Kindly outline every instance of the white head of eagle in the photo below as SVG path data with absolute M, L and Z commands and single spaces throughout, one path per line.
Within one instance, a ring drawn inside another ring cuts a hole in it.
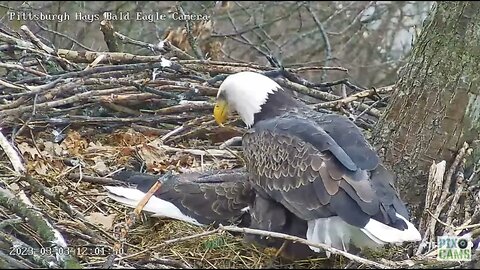
M 226 121 L 229 112 L 232 110 L 236 111 L 245 124 L 250 127 L 254 124 L 255 114 L 262 112 L 262 106 L 266 103 L 269 98 L 269 96 L 279 91 L 284 92 L 280 85 L 273 80 L 266 76 L 258 73 L 246 71 L 230 75 L 226 78 L 220 86 L 217 96 L 217 102 L 214 109 L 214 116 L 218 124 L 221 125 Z

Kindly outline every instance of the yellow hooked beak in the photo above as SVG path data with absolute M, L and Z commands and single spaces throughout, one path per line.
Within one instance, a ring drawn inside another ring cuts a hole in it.
M 228 117 L 228 114 L 229 110 L 228 103 L 224 100 L 222 99 L 218 99 L 215 105 L 214 110 L 214 117 L 218 125 L 222 127 L 224 126 L 223 123 L 225 123 Z

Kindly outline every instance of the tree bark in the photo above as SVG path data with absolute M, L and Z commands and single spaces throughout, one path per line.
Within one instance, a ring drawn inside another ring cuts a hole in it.
M 457 152 L 465 142 L 470 143 L 478 138 L 480 130 L 480 2 L 452 2 L 437 2 L 435 10 L 426 21 L 426 25 L 415 44 L 407 64 L 403 68 L 386 112 L 379 121 L 374 130 L 373 142 L 379 150 L 386 165 L 392 169 L 397 177 L 397 186 L 402 196 L 412 210 L 412 214 L 418 217 L 422 212 L 426 190 L 428 171 L 433 161 L 438 162 L 445 160 L 448 168 Z

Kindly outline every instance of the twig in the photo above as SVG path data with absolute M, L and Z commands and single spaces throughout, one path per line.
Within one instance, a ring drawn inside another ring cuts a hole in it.
M 452 222 L 454 211 L 459 207 L 458 202 L 466 184 L 460 176 L 457 181 L 461 182 L 460 183 L 455 192 L 449 209 L 446 214 L 447 218 L 445 222 L 448 226 L 445 226 L 444 230 L 444 234 L 449 234 L 453 233 L 453 229 Z
M 5 87 L 17 90 L 26 90 L 29 89 L 25 86 L 19 86 L 14 84 L 0 79 L 0 84 L 4 86 Z
M 47 76 L 47 74 L 43 73 L 43 72 L 32 69 L 28 67 L 24 67 L 20 65 L 7 63 L 0 63 L 0 67 L 3 67 L 9 69 L 15 69 L 30 73 L 39 76 Z
M 452 226 L 444 222 L 437 216 L 429 210 L 426 210 L 426 214 L 427 212 L 431 217 L 431 218 L 436 220 L 437 222 L 446 227 Z M 448 197 L 447 197 L 446 201 L 442 203 L 442 209 L 449 203 L 452 201 L 453 197 L 454 196 L 450 196 Z
M 53 55 L 55 54 L 55 50 L 51 48 L 46 45 L 35 36 L 26 25 L 22 25 L 20 28 L 31 40 L 36 46 L 44 51 L 49 54 Z
M 197 234 L 183 237 L 167 240 L 163 243 L 161 244 L 162 246 L 185 241 L 189 240 L 206 236 L 213 234 L 221 230 L 217 228 L 217 229 L 212 230 Z
M 92 75 L 96 74 L 109 72 L 120 71 L 129 71 L 133 70 L 140 71 L 144 71 L 148 69 L 161 68 L 159 69 L 166 68 L 165 63 L 160 61 L 161 62 L 153 62 L 133 64 L 101 66 L 96 67 L 86 70 L 67 72 L 62 74 L 56 75 L 52 75 L 45 77 L 30 78 L 22 80 L 16 82 L 17 84 L 36 83 L 41 83 L 45 81 L 49 81 L 57 79 L 62 79 L 83 78 Z M 182 72 L 182 66 L 175 62 L 171 61 L 168 68 L 177 71 Z M 112 74 L 107 73 L 109 78 Z
M 436 164 L 433 162 L 430 168 L 426 194 L 425 199 L 425 209 L 429 209 L 433 210 L 433 204 L 440 195 L 440 193 L 446 168 L 446 161 L 444 160 Z M 427 219 L 427 215 L 425 215 L 421 218 L 420 225 L 420 230 L 426 229 L 428 226 L 426 228 Z
M 14 219 L 10 219 L 4 220 L 0 222 L 0 231 L 4 230 L 5 227 L 15 225 L 13 224 L 18 224 L 23 222 L 20 218 L 16 218 Z
M 202 128 L 205 124 L 204 121 L 209 121 L 211 118 L 211 116 L 206 116 L 202 117 L 198 117 L 191 120 L 187 122 L 183 123 L 183 125 L 170 132 L 166 135 L 161 138 L 162 141 L 166 144 L 177 140 L 182 138 L 186 136 L 186 133 L 191 133 L 189 132 L 192 128 L 194 129 L 198 129 Z
M 467 229 L 471 228 L 478 227 L 480 226 L 480 212 L 475 212 L 477 213 L 474 213 L 472 217 L 471 217 L 467 220 L 460 226 L 457 228 L 456 233 L 456 234 L 460 233 L 463 229 Z M 475 224 L 472 224 L 473 223 Z M 470 225 L 471 224 L 473 225 Z
M 445 199 L 445 200 L 440 202 L 437 206 L 437 207 L 433 213 L 429 210 L 426 211 L 431 217 L 429 221 L 428 221 L 425 229 L 426 229 L 424 236 L 421 243 L 418 248 L 416 254 L 417 256 L 421 254 L 426 247 L 425 243 L 427 243 L 429 239 L 434 237 L 435 235 L 436 227 L 436 223 L 438 222 L 445 226 L 448 226 L 444 222 L 439 219 L 440 214 L 443 209 L 446 205 L 450 203 L 454 196 L 450 196 Z
M 196 67 L 200 68 L 203 66 L 221 66 L 242 67 L 247 67 L 258 71 L 273 70 L 273 68 L 266 66 L 260 65 L 253 63 L 231 62 L 222 61 L 208 60 L 177 60 L 178 63 L 183 65 L 188 68 L 194 68 Z
M 284 239 L 292 241 L 314 247 L 320 248 L 330 252 L 334 254 L 341 255 L 351 260 L 378 268 L 382 269 L 386 269 L 391 268 L 391 266 L 395 266 L 396 264 L 392 262 L 387 262 L 390 266 L 378 263 L 372 261 L 367 259 L 362 258 L 344 251 L 337 249 L 321 243 L 314 243 L 302 238 L 286 234 L 267 231 L 247 228 L 242 228 L 235 226 L 227 226 L 219 225 L 219 229 L 221 230 L 233 232 L 238 232 L 265 236 Z
M 446 203 L 449 203 L 453 198 L 453 196 L 447 198 L 448 194 L 450 193 L 449 190 L 453 174 L 458 165 L 463 158 L 468 147 L 468 143 L 464 143 L 463 147 L 460 150 L 451 166 L 448 171 L 444 179 L 443 187 L 441 195 L 439 200 L 436 204 L 436 208 L 433 215 L 434 218 L 430 220 L 429 225 L 426 229 L 427 229 L 425 236 L 430 235 L 432 236 L 435 235 L 436 223 L 440 215 L 443 208 L 445 207 Z M 416 253 L 419 254 L 421 251 L 420 247 Z M 441 183 L 439 187 L 442 187 Z
M 230 36 L 229 38 L 242 44 L 247 45 L 254 49 L 263 56 L 267 58 L 267 60 L 270 55 L 269 54 L 264 52 L 257 46 L 246 37 L 245 36 L 244 34 L 239 34 L 239 36 L 243 39 L 241 40 L 239 39 L 234 36 Z M 227 11 L 228 15 L 228 18 L 231 24 L 234 29 L 234 31 L 238 33 L 239 31 L 235 23 L 233 17 L 232 19 L 231 13 L 228 9 Z M 238 1 L 237 4 L 238 6 Z
M 300 93 L 324 100 L 333 101 L 327 105 L 321 105 L 325 103 L 322 103 L 314 105 L 310 105 L 313 109 L 319 110 L 325 107 L 330 107 L 335 104 L 338 104 L 340 98 L 339 96 L 319 91 L 294 82 L 291 82 L 287 80 L 282 80 L 280 83 L 281 85 Z M 367 113 L 376 117 L 379 117 L 382 113 L 378 110 L 373 108 L 369 110 L 368 109 Z M 370 108 L 365 104 L 361 104 L 355 101 L 353 101 L 354 105 L 358 104 L 359 108 L 365 110 Z M 371 91 L 370 94 L 372 94 L 376 91 L 372 90 L 365 90 L 367 91 Z M 353 98 L 355 100 L 358 98 Z
M 364 14 L 364 10 L 368 9 L 372 4 L 376 3 L 375 1 L 371 1 L 367 4 L 366 4 L 364 8 L 360 10 L 350 24 L 339 32 L 328 32 L 328 34 L 333 35 L 344 35 L 351 27 L 360 23 L 360 19 Z M 363 22 L 366 23 L 367 23 L 367 21 Z
M 8 44 L 15 44 L 15 45 L 20 47 L 33 49 L 35 46 L 35 45 L 28 41 L 23 40 L 6 34 L 2 32 L 0 32 L 0 41 L 3 41 Z
M 118 52 L 119 50 L 118 43 L 116 38 L 114 35 L 114 28 L 112 22 L 106 19 L 105 19 L 100 22 L 100 28 L 104 36 L 104 39 L 110 52 Z
M 123 182 L 121 181 L 105 177 L 98 177 L 82 175 L 82 181 L 96 184 L 103 185 L 111 185 L 122 184 Z M 68 174 L 68 177 L 73 180 L 77 180 L 80 178 L 80 174 L 76 173 L 72 173 Z
M 157 136 L 163 135 L 169 132 L 169 130 L 160 128 L 156 128 L 138 124 L 131 124 L 131 127 L 135 130 L 139 132 L 148 136 L 150 135 Z
M 443 179 L 445 172 L 446 161 L 443 160 L 436 165 L 434 161 L 430 167 L 430 168 L 427 186 L 427 191 L 425 197 L 425 209 L 427 210 L 423 215 L 420 220 L 420 224 L 419 229 L 424 231 L 424 234 L 422 240 L 418 246 L 415 255 L 418 256 L 424 252 L 425 248 L 428 248 L 427 243 L 430 237 L 431 232 L 430 228 L 432 221 L 433 214 L 430 213 L 433 211 L 434 204 L 439 196 L 442 188 Z M 431 215 L 427 215 L 428 212 Z
M 315 22 L 315 23 L 319 29 L 323 40 L 325 44 L 325 56 L 324 65 L 328 67 L 328 61 L 331 59 L 332 51 L 329 39 L 328 40 L 327 34 L 325 30 L 323 25 L 317 17 L 314 12 L 312 12 L 310 5 L 305 5 L 305 7 L 309 12 L 313 18 Z M 324 71 L 322 77 L 322 81 L 325 81 L 326 77 L 327 74 L 325 70 Z
M 383 87 L 379 89 L 371 89 L 362 91 L 341 99 L 336 100 L 322 103 L 316 105 L 315 108 L 332 108 L 340 105 L 347 104 L 351 102 L 355 101 L 361 98 L 369 97 L 376 94 L 384 94 L 393 91 L 394 87 L 392 84 L 391 86 Z M 372 109 L 369 107 L 365 108 L 368 109 Z
M 78 41 L 71 37 L 62 33 L 49 29 L 41 25 L 38 21 L 34 21 L 38 27 L 39 27 L 43 30 L 47 32 L 54 33 L 52 34 L 58 35 L 67 39 L 71 41 L 79 46 L 84 49 L 89 51 L 93 51 L 94 50 L 84 45 Z
M 458 206 L 458 202 L 467 183 L 466 182 L 464 178 L 464 171 L 465 167 L 466 159 L 473 151 L 473 149 L 472 148 L 468 148 L 465 152 L 464 156 L 461 160 L 459 165 L 458 166 L 459 168 L 457 172 L 456 182 L 455 180 L 456 186 L 455 191 L 452 202 L 450 208 L 447 212 L 447 216 L 446 223 L 451 225 L 452 221 L 454 212 L 457 208 Z M 444 233 L 446 233 L 449 228 L 449 227 L 444 228 Z M 448 230 L 449 233 L 453 233 L 453 230 Z
M 97 57 L 96 57 L 94 61 L 88 65 L 87 66 L 84 70 L 87 70 L 98 65 L 104 58 L 105 60 L 106 55 L 105 54 L 101 54 Z
M 22 175 L 26 173 L 26 169 L 23 164 L 22 160 L 17 152 L 9 142 L 3 134 L 1 128 L 0 129 L 0 145 L 3 149 L 11 163 L 14 169 L 17 174 Z
M 440 198 L 440 202 L 443 202 L 449 193 L 450 186 L 452 179 L 453 174 L 455 171 L 457 167 L 463 158 L 467 149 L 468 149 L 469 145 L 465 142 L 462 147 L 459 151 L 455 159 L 446 175 L 445 182 L 443 185 L 443 189 L 442 194 Z
M 58 55 L 70 61 L 73 61 L 77 63 L 90 63 L 96 60 L 96 59 L 101 56 L 105 57 L 98 63 L 119 64 L 145 63 L 152 62 L 161 62 L 164 57 L 160 55 L 151 56 L 137 55 L 129 53 L 115 52 L 106 52 L 84 51 L 79 51 L 63 49 L 58 49 Z
M 143 264 L 146 263 L 159 263 L 163 265 L 174 267 L 176 268 L 174 269 L 191 269 L 193 268 L 189 265 L 183 262 L 171 259 L 161 258 L 157 258 L 149 260 L 143 261 L 145 260 L 141 260 L 138 262 Z
M 192 60 L 195 58 L 182 50 L 178 48 L 172 44 L 167 40 L 164 40 L 162 44 L 164 49 L 171 52 L 174 56 L 180 59 L 187 60 Z
M 78 124 L 99 124 L 103 125 L 106 123 L 114 124 L 123 123 L 135 123 L 139 122 L 148 123 L 155 123 L 159 122 L 166 123 L 174 123 L 191 119 L 196 117 L 189 115 L 176 115 L 160 116 L 138 117 L 123 118 L 107 117 L 92 117 L 76 115 L 73 115 L 69 117 L 60 117 L 50 118 L 43 120 L 31 121 L 30 125 L 31 124 L 43 124 L 47 123 L 64 124 L 69 124 L 73 123 Z
M 93 95 L 94 96 L 105 94 L 112 94 L 118 91 L 118 89 L 109 89 L 105 90 L 94 90 L 85 92 L 69 97 L 62 99 L 42 103 L 34 105 L 19 107 L 12 109 L 0 111 L 0 116 L 4 117 L 8 115 L 12 115 L 21 114 L 29 111 L 33 111 L 34 107 L 38 110 L 42 110 L 65 105 L 72 104 L 72 103 L 91 99 Z
M 203 60 L 204 58 L 200 49 L 197 45 L 197 44 L 192 32 L 193 31 L 192 26 L 192 21 L 188 19 L 185 19 L 185 26 L 187 34 L 187 37 L 189 44 L 197 58 Z M 183 18 L 187 18 L 187 16 L 185 16 L 185 13 L 182 7 L 179 4 L 175 6 L 182 16 Z
M 355 122 L 359 119 L 366 113 L 367 113 L 371 110 L 379 103 L 384 99 L 380 99 L 378 100 L 373 103 L 367 108 L 364 110 L 359 114 L 354 117 L 353 122 Z
M 11 256 L 6 254 L 2 251 L 0 249 L 0 263 L 2 260 L 6 262 L 8 266 L 14 267 L 18 269 L 30 269 L 31 267 L 23 262 L 20 261 L 15 259 Z
M 186 153 L 194 155 L 203 156 L 201 155 L 208 156 L 227 158 L 231 158 L 235 159 L 237 157 L 236 155 L 236 151 L 231 151 L 216 149 L 207 149 L 203 150 L 197 149 L 185 149 L 167 146 L 162 144 L 161 140 L 151 141 L 150 145 L 157 147 L 167 152 L 175 152 Z
M 248 28 L 240 30 L 238 30 L 232 33 L 223 33 L 225 34 L 219 33 L 215 33 L 210 36 L 213 38 L 222 38 L 236 36 L 242 35 L 262 27 L 270 25 L 278 21 L 288 18 L 291 14 L 289 13 L 289 14 L 272 19 L 271 21 L 260 23 Z M 295 11 L 293 10 L 289 12 L 291 12 Z
M 179 133 L 184 130 L 184 126 L 183 125 L 179 127 L 178 127 L 175 129 L 169 132 L 160 138 L 161 141 L 164 142 L 169 138 L 174 135 Z
M 139 202 L 137 206 L 134 210 L 133 213 L 134 211 L 135 216 L 139 216 L 141 212 L 150 199 L 157 190 L 159 190 L 160 186 L 161 186 L 162 182 L 158 181 L 157 180 L 153 186 L 152 184 L 152 186 L 141 201 Z
M 126 217 L 125 226 L 120 226 L 116 228 L 119 235 L 119 239 L 114 245 L 115 254 L 120 256 L 129 231 L 133 226 L 140 215 L 143 209 L 155 192 L 160 188 L 163 183 L 172 179 L 172 173 L 168 172 L 159 178 L 152 186 L 133 211 Z M 118 228 L 120 231 L 118 232 Z
M 236 136 L 238 137 L 233 137 L 229 139 L 223 143 L 219 146 L 219 149 L 223 149 L 222 150 L 228 147 L 229 146 L 236 144 L 241 144 L 242 142 L 242 137 L 240 136 Z
M 339 71 L 348 72 L 348 69 L 342 67 L 338 67 L 320 66 L 308 66 L 304 67 L 293 68 L 291 67 L 286 69 L 288 70 L 295 73 L 307 71 L 316 70 L 324 70 L 324 71 L 328 70 L 332 70 Z
M 210 115 L 205 116 L 197 118 L 190 122 L 183 125 L 185 129 L 179 134 L 173 136 L 164 142 L 165 144 L 169 144 L 177 142 L 189 138 L 193 138 L 198 137 L 207 133 L 211 132 L 216 133 L 215 129 L 219 128 L 214 121 Z M 243 134 L 242 128 L 229 125 L 234 122 L 235 122 L 236 118 L 231 119 L 226 124 L 230 126 L 222 128 L 232 133 Z
M 214 106 L 211 102 L 201 101 L 189 101 L 183 102 L 183 101 L 178 105 L 172 106 L 165 108 L 160 109 L 155 112 L 158 114 L 166 114 L 179 113 L 197 111 L 208 110 L 212 111 Z
M 116 31 L 112 34 L 116 37 L 121 41 L 126 44 L 130 44 L 145 48 L 152 51 L 157 52 L 164 52 L 167 50 L 165 50 L 163 41 L 162 41 L 156 45 L 133 39 L 120 33 Z
M 63 83 L 69 80 L 66 79 L 57 79 L 55 80 L 50 82 L 42 85 L 36 86 L 25 86 L 26 90 L 30 90 L 27 92 L 17 93 L 2 95 L 0 95 L 0 99 L 5 98 L 13 98 L 25 96 L 32 96 L 46 90 L 48 90 L 56 86 L 57 84 L 62 83 Z M 2 84 L 2 82 L 0 79 L 0 84 Z M 73 85 L 77 85 L 75 84 L 70 84 Z

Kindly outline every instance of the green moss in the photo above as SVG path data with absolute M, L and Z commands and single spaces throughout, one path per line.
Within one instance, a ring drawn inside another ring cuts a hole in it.
M 49 224 L 45 221 L 43 217 L 22 201 L 14 197 L 10 197 L 4 193 L 0 193 L 0 205 L 1 205 L 13 212 L 18 216 L 27 222 L 31 227 L 35 229 L 36 233 L 41 237 L 45 244 L 45 246 L 48 246 L 56 240 L 55 234 Z M 64 267 L 71 266 L 74 268 L 78 268 L 78 263 L 72 258 L 67 257 L 63 263 L 65 264 Z M 33 255 L 35 261 L 47 267 L 49 263 L 41 258 L 36 258 Z

